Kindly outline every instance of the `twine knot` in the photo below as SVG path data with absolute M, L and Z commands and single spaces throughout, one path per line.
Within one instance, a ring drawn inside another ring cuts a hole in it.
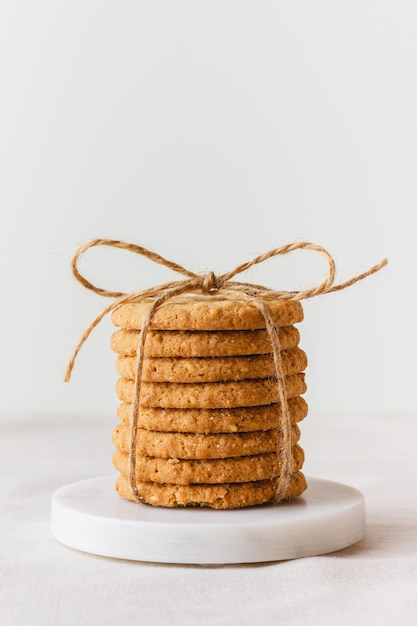
M 289 480 L 293 471 L 293 463 L 290 419 L 279 335 L 268 307 L 268 301 L 276 299 L 287 300 L 300 300 L 344 289 L 378 271 L 388 263 L 385 258 L 378 265 L 342 284 L 334 285 L 335 271 L 335 263 L 329 252 L 322 247 L 308 242 L 291 243 L 265 253 L 221 276 L 217 276 L 211 271 L 201 276 L 141 246 L 116 240 L 97 239 L 89 242 L 78 249 L 72 260 L 73 275 L 83 286 L 99 295 L 115 299 L 92 322 L 84 332 L 69 362 L 64 380 L 69 381 L 76 358 L 82 346 L 92 331 L 108 313 L 125 304 L 139 302 L 150 298 L 150 305 L 143 321 L 138 340 L 134 400 L 131 413 L 129 457 L 129 481 L 135 500 L 140 501 L 136 480 L 136 449 L 145 340 L 152 319 L 158 309 L 172 298 L 188 293 L 202 293 L 208 295 L 220 292 L 225 299 L 239 298 L 249 302 L 261 312 L 270 341 L 276 376 L 277 387 L 281 408 L 280 415 L 281 447 L 276 453 L 280 455 L 281 466 L 276 495 L 276 501 L 281 500 L 285 495 Z M 96 246 L 105 246 L 124 249 L 141 255 L 155 262 L 165 266 L 183 275 L 186 279 L 171 282 L 136 293 L 129 294 L 109 291 L 98 287 L 89 282 L 79 271 L 77 265 L 80 258 L 88 249 Z M 275 291 L 264 286 L 231 280 L 237 275 L 270 258 L 300 249 L 318 252 L 326 258 L 328 265 L 328 274 L 324 281 L 316 286 L 303 291 Z
M 220 284 L 216 276 L 212 270 L 210 272 L 203 276 L 202 285 L 202 293 L 211 293 L 216 292 L 220 289 Z

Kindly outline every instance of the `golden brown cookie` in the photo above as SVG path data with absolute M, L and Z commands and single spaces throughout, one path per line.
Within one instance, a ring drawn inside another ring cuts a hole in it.
M 228 382 L 200 383 L 156 383 L 142 382 L 141 389 L 141 405 L 145 407 L 178 408 L 224 408 L 256 406 L 266 404 L 279 403 L 279 397 L 277 383 L 274 379 L 258 379 Z M 305 376 L 303 372 L 285 377 L 285 382 L 287 393 L 287 398 L 293 398 L 306 392 Z M 121 401 L 133 402 L 135 384 L 133 380 L 122 378 L 117 381 L 116 390 Z
M 149 505 L 173 508 L 177 507 L 194 506 L 209 507 L 215 509 L 234 509 L 264 504 L 273 500 L 276 492 L 277 484 L 277 479 L 270 480 L 216 485 L 201 484 L 197 485 L 187 485 L 165 484 L 150 482 L 137 482 L 137 487 L 141 500 Z M 303 473 L 299 471 L 291 475 L 285 496 L 286 500 L 301 495 L 306 488 L 306 482 Z M 128 479 L 125 475 L 119 475 L 116 484 L 116 489 L 121 497 L 135 502 Z
M 186 409 L 141 407 L 138 423 L 138 427 L 151 430 L 164 432 L 205 433 L 233 433 L 272 429 L 280 427 L 281 413 L 281 404 L 271 404 L 261 406 L 232 408 L 228 409 Z M 308 406 L 303 397 L 299 396 L 288 400 L 288 406 L 292 424 L 298 423 L 308 415 Z M 132 408 L 132 403 L 123 402 L 119 405 L 117 413 L 122 422 L 126 424 L 130 423 Z
M 194 459 L 213 459 L 253 455 L 265 453 L 276 452 L 280 444 L 280 433 L 277 429 L 234 434 L 220 434 L 166 433 L 142 429 L 138 429 L 137 434 L 136 455 L 141 456 L 147 456 L 163 458 Z M 130 426 L 120 424 L 114 429 L 112 437 L 113 444 L 120 452 L 128 453 L 130 446 Z M 291 432 L 293 446 L 300 439 L 300 429 L 294 424 Z
M 271 352 L 271 344 L 266 330 L 214 331 L 177 331 L 173 330 L 149 331 L 146 336 L 144 355 L 148 357 L 213 357 L 234 356 L 256 354 L 267 354 Z M 139 338 L 139 331 L 122 329 L 114 332 L 111 338 L 111 347 L 114 352 L 127 356 L 135 356 Z M 294 326 L 286 326 L 277 329 L 282 351 L 297 347 L 300 339 L 299 330 Z
M 247 482 L 274 478 L 279 475 L 281 465 L 278 453 L 269 453 L 256 455 L 222 459 L 194 460 L 187 460 L 170 458 L 166 459 L 144 456 L 136 456 L 136 479 L 142 481 L 151 481 L 160 483 L 191 484 L 198 484 L 203 483 L 212 484 L 238 482 Z M 129 463 L 128 454 L 116 451 L 113 456 L 113 465 L 121 473 L 127 475 Z M 304 461 L 304 453 L 302 448 L 297 444 L 293 447 L 294 471 L 301 469 Z
M 174 358 L 145 358 L 143 363 L 142 380 L 148 382 L 173 382 L 188 383 L 234 381 L 249 379 L 274 377 L 276 371 L 272 355 L 265 355 L 236 356 L 228 357 Z M 304 371 L 307 366 L 307 357 L 304 351 L 299 348 L 281 352 L 284 374 L 289 375 Z M 116 363 L 116 371 L 121 377 L 134 379 L 136 374 L 136 357 L 119 356 Z
M 173 298 L 164 303 L 156 312 L 150 324 L 150 329 L 173 330 L 248 330 L 265 328 L 264 318 L 259 310 L 250 302 L 238 298 L 228 299 L 221 296 L 211 295 L 199 295 Z M 140 329 L 147 311 L 153 300 L 143 300 L 142 302 L 125 304 L 114 310 L 112 314 L 113 325 L 126 329 Z M 285 300 L 269 300 L 265 302 L 277 327 L 288 326 L 303 320 L 303 312 L 301 303 L 297 301 Z

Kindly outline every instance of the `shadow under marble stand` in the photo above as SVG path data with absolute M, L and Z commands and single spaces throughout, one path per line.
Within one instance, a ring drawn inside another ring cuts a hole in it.
M 134 503 L 124 500 L 114 490 L 115 475 L 89 479 L 62 487 L 53 494 L 51 514 L 52 533 L 57 540 L 72 548 L 102 556 L 142 561 L 183 564 L 222 564 L 263 562 L 291 559 L 328 553 L 350 546 L 363 538 L 365 526 L 365 507 L 363 495 L 355 489 L 346 485 L 316 478 L 308 478 L 308 488 L 303 495 L 293 501 L 238 510 L 214 510 L 203 508 L 185 508 L 169 509 Z

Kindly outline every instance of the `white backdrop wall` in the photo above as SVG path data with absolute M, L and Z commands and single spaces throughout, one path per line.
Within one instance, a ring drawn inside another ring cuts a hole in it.
M 336 257 L 341 282 L 387 257 L 391 264 L 379 274 L 348 290 L 306 302 L 301 343 L 310 356 L 308 399 L 311 412 L 379 413 L 416 410 L 415 377 L 416 326 L 415 307 L 416 112 L 417 10 L 413 0 L 303 1 L 94 1 L 0 0 L 1 80 L 0 114 L 1 210 L 0 410 L 3 414 L 82 413 L 113 414 L 116 407 L 114 357 L 109 348 L 110 321 L 103 322 L 81 352 L 70 385 L 61 382 L 66 363 L 83 329 L 108 301 L 86 291 L 73 280 L 68 264 L 76 247 L 94 237 L 109 237 L 140 243 L 196 271 L 226 271 L 264 251 L 291 241 L 308 240 L 326 246 Z M 118 251 L 94 251 L 87 256 L 81 267 L 98 284 L 119 290 L 137 290 L 174 278 L 169 271 Z M 308 253 L 298 253 L 268 262 L 243 277 L 276 288 L 306 288 L 324 279 L 325 263 Z

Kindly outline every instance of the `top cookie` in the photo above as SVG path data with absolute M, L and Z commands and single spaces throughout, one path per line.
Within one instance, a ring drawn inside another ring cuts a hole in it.
M 265 328 L 265 321 L 260 311 L 250 302 L 238 298 L 228 299 L 221 296 L 205 295 L 172 298 L 156 311 L 149 328 L 164 330 L 237 330 L 260 329 Z M 146 314 L 153 301 L 149 299 L 136 303 L 129 303 L 121 306 L 112 312 L 112 320 L 114 325 L 125 329 L 140 329 Z M 303 321 L 303 310 L 300 301 L 282 300 L 270 300 L 266 303 L 276 327 L 287 326 Z

